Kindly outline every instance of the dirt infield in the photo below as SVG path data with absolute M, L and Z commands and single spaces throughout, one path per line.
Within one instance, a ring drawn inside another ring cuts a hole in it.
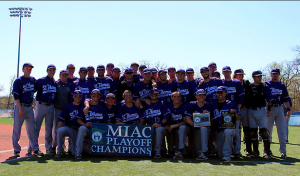
M 16 159 L 17 158 L 13 156 L 14 152 L 12 144 L 12 139 L 13 125 L 0 125 L 0 162 Z M 21 149 L 20 157 L 24 157 L 27 151 L 27 147 L 29 143 L 29 142 L 26 131 L 26 127 L 27 126 L 23 125 L 20 139 L 20 143 L 22 150 Z M 40 150 L 43 152 L 45 152 L 45 147 L 44 142 L 45 144 L 45 129 L 43 125 L 41 128 L 39 140 Z

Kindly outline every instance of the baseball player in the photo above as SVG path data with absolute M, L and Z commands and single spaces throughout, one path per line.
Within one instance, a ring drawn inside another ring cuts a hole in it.
M 14 157 L 19 157 L 20 155 L 21 147 L 19 141 L 21 133 L 21 128 L 23 124 L 24 120 L 25 120 L 27 134 L 31 144 L 30 146 L 33 150 L 35 155 L 39 156 L 43 156 L 43 153 L 39 151 L 38 139 L 35 133 L 35 123 L 32 103 L 33 101 L 33 97 L 35 90 L 35 85 L 36 79 L 30 76 L 33 66 L 31 63 L 23 63 L 23 69 L 24 75 L 18 78 L 14 81 L 12 94 L 13 94 L 15 101 L 14 112 L 13 116 L 14 120 L 13 129 L 12 140 L 14 151 Z
M 225 86 L 221 86 L 217 88 L 216 93 L 218 98 L 218 102 L 212 104 L 212 114 L 213 128 L 215 128 L 217 133 L 216 132 L 216 137 L 217 151 L 218 157 L 225 161 L 229 161 L 231 160 L 230 156 L 232 152 L 232 148 L 231 146 L 233 142 L 233 138 L 236 133 L 235 134 L 235 129 L 226 129 L 222 128 L 221 112 L 225 112 L 236 113 L 236 120 L 239 120 L 241 113 L 239 109 L 235 103 L 228 100 L 226 100 L 226 95 L 227 89 Z
M 212 74 L 212 78 L 214 78 L 221 79 L 220 72 L 216 70 L 217 71 L 213 71 Z
M 270 149 L 270 137 L 267 128 L 267 118 L 270 114 L 270 113 L 269 109 L 266 109 L 266 101 L 268 101 L 268 105 L 270 106 L 272 101 L 272 97 L 271 95 L 270 88 L 264 83 L 262 83 L 262 72 L 258 70 L 253 72 L 252 75 L 254 82 L 249 85 L 247 92 L 247 99 L 249 107 L 248 114 L 250 130 L 250 134 L 253 144 L 253 152 L 249 154 L 251 155 L 249 156 L 255 156 L 255 157 L 259 156 L 258 144 L 258 136 L 257 132 L 259 126 L 259 132 L 261 137 L 262 137 L 264 144 L 264 157 L 266 158 L 270 158 L 272 157 L 272 153 Z
M 155 83 L 156 82 L 160 80 L 159 79 L 157 72 L 158 73 L 157 69 L 155 68 L 151 68 L 152 77 L 151 75 L 151 77 Z
M 81 100 L 83 103 L 85 99 L 90 98 L 90 94 L 93 89 L 93 85 L 94 86 L 92 82 L 86 80 L 87 72 L 87 68 L 85 67 L 80 67 L 79 72 L 80 78 L 78 80 L 74 81 L 72 85 L 71 86 L 71 92 L 74 92 L 76 90 L 80 90 L 82 94 L 82 98 Z M 73 101 L 72 99 L 71 103 Z
M 211 109 L 211 105 L 209 103 L 205 102 L 206 97 L 206 93 L 204 89 L 201 89 L 197 90 L 196 95 L 197 101 L 193 101 L 189 103 L 188 108 L 186 119 L 187 124 L 191 126 L 192 127 L 194 127 L 194 123 L 193 116 L 194 113 L 210 113 Z M 208 159 L 208 138 L 210 127 L 203 127 L 199 128 L 193 128 L 194 136 L 194 140 L 195 148 L 197 152 L 197 156 L 196 160 L 204 160 Z
M 195 99 L 194 95 L 196 91 L 197 90 L 195 85 L 194 84 L 190 84 L 185 78 L 185 70 L 181 69 L 180 69 L 176 71 L 176 76 L 178 81 L 177 82 L 177 91 L 180 92 L 182 100 L 180 100 L 184 103 L 188 103 L 187 104 L 191 101 Z
M 57 137 L 56 133 L 57 125 L 59 121 L 59 116 L 64 108 L 65 108 L 65 106 L 69 104 L 71 93 L 71 86 L 68 82 L 67 84 L 68 73 L 67 70 L 61 70 L 60 73 L 60 78 L 56 83 L 56 92 L 54 102 L 54 116 L 52 132 L 52 151 L 56 152 L 57 141 Z
M 202 78 L 198 78 L 194 79 L 194 69 L 193 68 L 190 68 L 186 69 L 186 74 L 187 80 L 193 84 L 195 84 L 193 86 L 197 87 L 199 83 L 199 82 L 201 79 Z
M 168 116 L 170 113 L 169 109 L 167 108 L 166 104 L 158 99 L 159 93 L 157 88 L 152 88 L 150 91 L 150 97 L 151 101 L 150 105 L 146 104 L 146 103 L 142 106 L 144 106 L 144 114 L 145 120 L 147 125 L 152 125 L 152 128 L 154 128 L 153 140 L 153 144 L 155 153 L 154 158 L 161 158 L 161 151 L 166 151 L 166 148 L 163 144 L 164 139 L 165 127 L 164 127 L 167 122 Z
M 118 87 L 120 84 L 121 83 L 120 76 L 121 73 L 120 68 L 116 67 L 112 69 L 112 78 L 115 89 L 118 89 Z
M 95 79 L 94 84 L 94 89 L 96 89 L 100 90 L 101 94 L 101 96 L 100 100 L 103 101 L 108 93 L 114 93 L 116 90 L 114 86 L 113 81 L 111 78 L 107 78 L 104 76 L 105 70 L 105 69 L 104 65 L 98 65 L 97 68 L 98 77 Z
M 209 73 L 210 77 L 213 77 L 212 74 L 214 71 L 217 71 L 217 67 L 216 63 L 212 62 L 211 63 L 210 62 L 208 66 L 209 70 Z
M 69 75 L 68 74 L 68 78 L 67 82 L 70 84 L 74 83 L 72 82 L 74 81 L 78 79 L 78 78 L 74 76 L 75 70 L 75 66 L 72 64 L 68 64 L 66 70 L 67 68 L 67 71 Z
M 59 116 L 59 121 L 56 128 L 58 148 L 57 149 L 56 158 L 60 158 L 63 157 L 63 145 L 65 140 L 65 136 L 69 136 L 69 141 L 70 141 L 69 145 L 72 145 L 69 147 L 72 155 L 75 155 L 75 146 L 76 142 L 77 132 L 79 125 L 77 122 L 77 118 L 82 117 L 83 115 L 83 104 L 81 103 L 82 95 L 81 91 L 80 90 L 76 90 L 73 92 L 73 96 L 74 102 L 67 105 L 63 110 Z
M 89 110 L 87 114 L 84 114 L 84 117 L 81 117 L 77 118 L 77 122 L 80 126 L 78 130 L 78 133 L 76 143 L 76 154 L 75 159 L 78 160 L 82 159 L 82 156 L 84 139 L 86 136 L 90 136 L 89 128 L 92 126 L 92 123 L 107 123 L 106 119 L 108 119 L 108 116 L 105 110 L 98 102 L 100 98 L 101 94 L 99 90 L 97 89 L 93 89 L 90 96 L 91 97 L 90 106 Z M 90 145 L 90 144 L 91 143 L 87 144 Z
M 35 108 L 35 112 L 34 116 L 35 120 L 36 134 L 39 138 L 39 134 L 43 120 L 45 119 L 45 142 L 46 154 L 50 155 L 54 155 L 55 154 L 52 148 L 52 132 L 54 113 L 54 102 L 56 91 L 56 86 L 54 78 L 55 72 L 56 74 L 56 69 L 55 65 L 52 64 L 47 66 L 47 73 L 48 75 L 42 78 L 38 79 L 35 85 L 35 89 L 37 90 L 37 94 L 36 97 L 37 103 Z M 28 152 L 26 153 L 31 153 L 32 149 L 31 148 L 31 143 L 29 142 Z
M 122 81 L 121 82 L 117 89 L 117 95 L 116 93 L 117 97 L 116 95 L 117 99 L 117 102 L 121 102 L 123 99 L 123 94 L 125 90 L 131 90 L 129 91 L 133 92 L 135 87 L 138 82 L 140 82 L 140 80 L 138 79 L 133 79 L 133 70 L 130 68 L 129 68 L 125 69 L 125 71 L 124 76 L 125 74 L 125 79 Z
M 133 79 L 141 79 L 141 75 L 136 72 L 139 70 L 139 64 L 135 62 L 132 62 L 130 67 L 133 71 Z M 121 82 L 122 81 L 126 78 L 125 77 L 123 74 L 120 78 Z
M 159 97 L 159 101 L 164 101 L 164 103 L 169 104 L 173 103 L 172 102 L 171 97 L 173 91 L 174 93 L 177 89 L 177 85 L 176 82 L 172 81 L 171 83 L 168 83 L 167 76 L 167 71 L 162 69 L 160 70 L 159 70 L 158 74 L 160 81 L 157 82 L 157 88 L 159 92 L 158 99 Z
M 125 90 L 123 94 L 123 98 L 125 101 L 126 102 L 122 103 L 118 110 L 118 112 L 116 116 L 116 123 L 119 124 L 144 124 L 145 120 L 144 118 L 143 111 L 135 106 L 132 100 L 133 100 L 133 97 L 131 91 L 127 90 Z
M 168 70 L 168 74 L 171 80 L 175 82 L 176 80 L 177 82 L 176 75 L 176 68 L 174 67 L 169 67 Z
M 140 79 L 143 79 L 143 70 L 148 67 L 145 65 L 140 65 L 139 70 L 140 75 Z
M 147 68 L 143 70 L 143 77 L 144 79 L 142 81 L 138 82 L 134 88 L 134 92 L 133 96 L 136 100 L 135 102 L 136 106 L 142 102 L 147 102 L 145 103 L 150 104 L 150 100 L 149 93 L 151 88 L 152 90 L 151 77 L 151 70 Z
M 87 69 L 88 70 L 87 73 L 87 80 L 92 82 L 93 83 L 95 79 L 94 75 L 95 71 L 95 68 L 92 66 L 88 66 Z
M 107 71 L 106 77 L 111 78 L 112 78 L 112 71 L 114 67 L 114 64 L 112 63 L 108 63 L 106 67 L 106 73 Z
M 273 97 L 272 106 L 267 108 L 270 108 L 270 115 L 267 119 L 267 127 L 270 133 L 270 137 L 272 135 L 274 120 L 277 128 L 277 132 L 279 140 L 280 148 L 281 158 L 286 158 L 286 142 L 285 127 L 284 110 L 282 105 L 284 104 L 288 111 L 286 115 L 286 118 L 290 118 L 291 112 L 291 111 L 288 100 L 289 96 L 288 92 L 285 85 L 280 81 L 279 80 L 280 73 L 280 69 L 274 67 L 271 71 L 271 80 L 270 80 L 265 83 L 270 87 L 272 96 Z

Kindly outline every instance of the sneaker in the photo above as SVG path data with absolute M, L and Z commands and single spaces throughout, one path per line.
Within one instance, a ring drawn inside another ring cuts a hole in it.
M 28 156 L 31 156 L 32 155 L 32 151 L 26 151 L 28 152 L 24 155 Z
M 157 154 L 153 157 L 157 159 L 160 158 L 161 158 L 161 154 Z
M 231 157 L 229 156 L 226 157 L 225 155 L 222 159 L 224 161 L 231 161 Z
M 281 159 L 285 159 L 287 157 L 286 153 L 281 153 Z
M 20 152 L 18 151 L 14 151 L 14 157 L 20 157 Z
M 202 152 L 196 159 L 197 160 L 207 160 L 208 158 L 209 157 L 205 156 Z
M 76 160 L 81 160 L 82 158 L 81 154 L 76 154 L 75 159 Z
M 44 154 L 39 150 L 36 151 L 35 152 L 34 150 L 33 155 L 38 156 L 44 156 Z
M 59 158 L 63 157 L 63 153 L 59 152 L 57 152 L 55 156 L 55 158 Z
M 183 157 L 181 152 L 179 151 L 174 155 L 173 159 L 182 159 Z

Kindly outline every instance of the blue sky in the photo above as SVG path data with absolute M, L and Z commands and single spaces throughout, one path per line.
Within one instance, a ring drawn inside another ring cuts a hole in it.
M 217 63 L 219 71 L 226 65 L 231 66 L 232 70 L 242 67 L 248 76 L 255 70 L 259 69 L 274 61 L 278 62 L 294 59 L 296 53 L 291 50 L 299 43 L 299 36 L 300 26 L 299 19 L 300 13 L 299 8 L 300 2 L 260 2 L 256 1 L 244 2 L 226 2 L 218 1 L 214 2 L 192 1 L 185 2 L 179 1 L 171 1 L 159 2 L 155 1 L 125 2 L 115 1 L 111 2 L 93 1 L 86 2 L 80 1 L 74 2 L 70 1 L 60 2 L 56 1 L 44 2 L 6 2 L 0 1 L 0 8 L 0 56 L 2 65 L 0 83 L 5 86 L 5 91 L 1 95 L 8 95 L 10 77 L 16 75 L 17 65 L 19 20 L 10 16 L 8 8 L 13 7 L 33 7 L 32 17 L 22 19 L 21 58 L 20 65 L 26 62 L 31 62 L 35 67 L 31 75 L 37 78 L 46 76 L 46 67 L 50 64 L 56 64 L 58 71 L 64 69 L 68 63 L 72 63 L 78 68 L 82 66 L 105 64 L 112 61 L 117 67 L 119 63 L 137 62 L 141 60 L 150 60 L 154 63 L 158 61 L 167 65 L 185 69 L 189 67 L 199 68 L 213 61 Z M 57 72 L 55 79 L 59 78 Z

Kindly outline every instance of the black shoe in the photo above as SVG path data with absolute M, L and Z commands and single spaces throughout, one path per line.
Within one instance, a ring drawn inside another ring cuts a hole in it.
M 76 154 L 75 159 L 76 160 L 81 160 L 82 159 L 82 155 L 80 154 Z
M 238 154 L 234 154 L 234 158 L 237 159 L 241 159 L 242 155 L 240 153 Z
M 18 151 L 14 151 L 14 157 L 20 157 L 20 152 Z
M 38 156 L 44 156 L 44 155 L 41 151 L 37 150 L 38 151 L 34 151 L 33 155 Z
M 161 158 L 161 155 L 160 154 L 157 154 L 153 157 L 157 159 Z
M 182 153 L 179 151 L 173 156 L 173 159 L 182 159 L 183 157 Z
M 59 152 L 57 152 L 55 156 L 56 158 L 60 158 L 63 157 L 63 153 Z

